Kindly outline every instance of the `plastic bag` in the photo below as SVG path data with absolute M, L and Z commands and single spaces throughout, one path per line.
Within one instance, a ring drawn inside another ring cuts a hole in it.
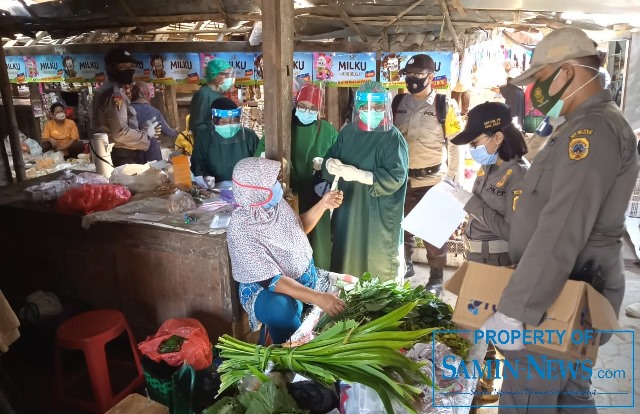
M 152 191 L 164 184 L 170 182 L 167 174 L 162 171 L 146 165 L 132 164 L 125 164 L 114 169 L 110 177 L 110 183 L 125 185 L 133 194 L 138 193 Z
M 196 204 L 193 198 L 190 194 L 180 190 L 176 190 L 174 193 L 169 196 L 167 204 L 167 208 L 168 212 L 172 214 L 176 214 L 195 209 L 196 208 Z
M 453 106 L 449 106 L 445 121 L 445 132 L 447 136 L 452 136 L 450 135 L 456 134 L 462 130 L 456 111 Z
M 190 318 L 184 318 L 180 319 L 170 319 L 164 322 L 155 335 L 140 343 L 138 347 L 142 354 L 156 362 L 163 361 L 172 366 L 179 366 L 186 363 L 192 366 L 197 370 L 201 370 L 208 367 L 212 364 L 213 358 L 212 347 L 205 329 L 198 320 Z M 160 353 L 159 349 L 163 343 L 166 345 L 166 341 L 175 336 L 183 337 L 184 341 L 176 352 Z
M 125 186 L 110 184 L 98 185 L 84 184 L 82 186 L 70 189 L 61 197 L 57 199 L 56 207 L 58 212 L 64 214 L 71 214 L 81 212 L 88 214 L 93 212 L 110 210 L 129 201 L 131 197 L 131 193 Z
M 89 172 L 82 172 L 78 174 L 77 173 L 76 184 L 80 185 L 85 184 L 109 184 L 109 180 L 105 177 L 101 175 L 95 173 Z
M 376 391 L 371 388 L 359 383 L 352 383 L 342 389 L 341 393 L 346 393 L 347 398 L 341 397 L 342 402 L 341 412 L 345 414 L 387 414 L 383 403 Z M 397 414 L 405 414 L 408 412 L 396 401 L 392 399 L 393 412 Z

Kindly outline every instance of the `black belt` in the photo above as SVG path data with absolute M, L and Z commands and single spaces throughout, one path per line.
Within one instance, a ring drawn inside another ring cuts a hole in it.
M 413 178 L 420 178 L 432 175 L 438 172 L 439 172 L 441 164 L 437 164 L 437 165 L 429 167 L 418 169 L 409 169 L 409 176 Z

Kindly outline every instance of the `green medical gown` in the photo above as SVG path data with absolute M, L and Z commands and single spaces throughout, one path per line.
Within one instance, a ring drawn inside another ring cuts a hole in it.
M 194 134 L 197 141 L 197 133 L 199 129 L 203 129 L 207 130 L 212 124 L 212 116 L 211 105 L 216 99 L 225 96 L 219 92 L 213 90 L 208 86 L 204 84 L 193 96 L 190 105 L 190 119 L 188 127 Z
M 246 127 L 232 138 L 223 138 L 216 132 L 213 126 L 208 129 L 201 129 L 196 136 L 194 148 L 191 160 L 191 170 L 195 176 L 211 176 L 215 177 L 216 182 L 228 181 L 232 179 L 233 170 L 238 161 L 245 158 L 254 156 L 258 146 L 259 139 L 254 131 Z
M 399 273 L 399 264 L 398 257 L 403 238 L 401 225 L 407 184 L 408 168 L 408 146 L 402 134 L 394 127 L 388 131 L 363 131 L 353 124 L 348 124 L 340 132 L 336 142 L 327 152 L 323 166 L 323 174 L 328 181 L 334 179 L 326 170 L 326 159 L 338 158 L 341 162 L 373 173 L 373 185 L 367 185 L 354 181 L 350 182 L 340 179 L 338 188 L 344 192 L 344 200 L 342 206 L 335 210 L 332 219 L 333 241 L 331 271 L 360 276 L 367 271 L 383 280 L 395 279 Z
M 303 214 L 316 204 L 321 198 L 314 192 L 313 173 L 313 157 L 324 157 L 328 149 L 336 142 L 337 132 L 331 124 L 323 119 L 308 125 L 303 125 L 296 121 L 295 115 L 292 123 L 291 150 L 291 175 L 290 179 L 292 192 L 298 196 L 299 214 Z M 323 269 L 329 269 L 331 262 L 331 233 L 330 212 L 326 211 L 308 237 L 314 253 L 313 254 L 315 265 Z M 264 151 L 264 137 L 257 151 L 257 156 Z

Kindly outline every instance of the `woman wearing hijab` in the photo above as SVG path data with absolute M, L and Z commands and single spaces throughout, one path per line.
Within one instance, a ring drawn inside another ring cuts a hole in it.
M 360 86 L 355 94 L 353 120 L 340 131 L 336 142 L 327 152 L 322 171 L 328 181 L 340 178 L 338 186 L 345 193 L 345 204 L 333 213 L 332 221 L 333 239 L 331 270 L 359 276 L 367 271 L 383 280 L 392 280 L 400 276 L 399 248 L 404 245 L 401 224 L 404 215 L 404 201 L 407 187 L 408 165 L 408 148 L 405 139 L 392 122 L 390 95 L 380 82 L 369 81 Z
M 178 136 L 178 132 L 167 124 L 164 118 L 159 110 L 150 104 L 150 85 L 144 82 L 135 82 L 132 86 L 131 90 L 132 98 L 132 105 L 139 125 L 144 126 L 149 122 L 157 121 L 158 125 L 161 129 L 161 133 L 174 139 Z M 155 137 L 151 137 L 149 149 L 145 153 L 145 162 L 162 160 L 162 158 L 159 141 Z
M 233 172 L 233 193 L 238 208 L 233 211 L 227 234 L 228 247 L 232 265 L 233 278 L 239 283 L 240 302 L 249 316 L 249 324 L 252 331 L 259 329 L 261 323 L 266 325 L 274 343 L 282 344 L 301 326 L 302 303 L 314 304 L 333 317 L 344 310 L 344 302 L 326 291 L 330 287 L 329 272 L 316 268 L 312 256 L 313 252 L 305 233 L 312 229 L 326 209 L 339 207 L 342 197 L 340 192 L 327 192 L 321 203 L 299 218 L 283 198 L 283 188 L 278 179 L 281 169 L 279 162 L 262 158 L 245 158 L 237 163 Z

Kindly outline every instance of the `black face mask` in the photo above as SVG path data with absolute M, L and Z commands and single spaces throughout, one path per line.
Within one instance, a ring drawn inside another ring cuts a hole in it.
M 430 84 L 429 77 L 421 79 L 411 76 L 405 76 L 405 80 L 407 88 L 411 94 L 416 94 L 421 92 L 426 89 L 426 87 Z
M 120 84 L 130 84 L 133 82 L 133 78 L 135 73 L 135 69 L 127 69 L 129 70 L 115 71 L 109 72 L 110 78 L 119 83 Z

